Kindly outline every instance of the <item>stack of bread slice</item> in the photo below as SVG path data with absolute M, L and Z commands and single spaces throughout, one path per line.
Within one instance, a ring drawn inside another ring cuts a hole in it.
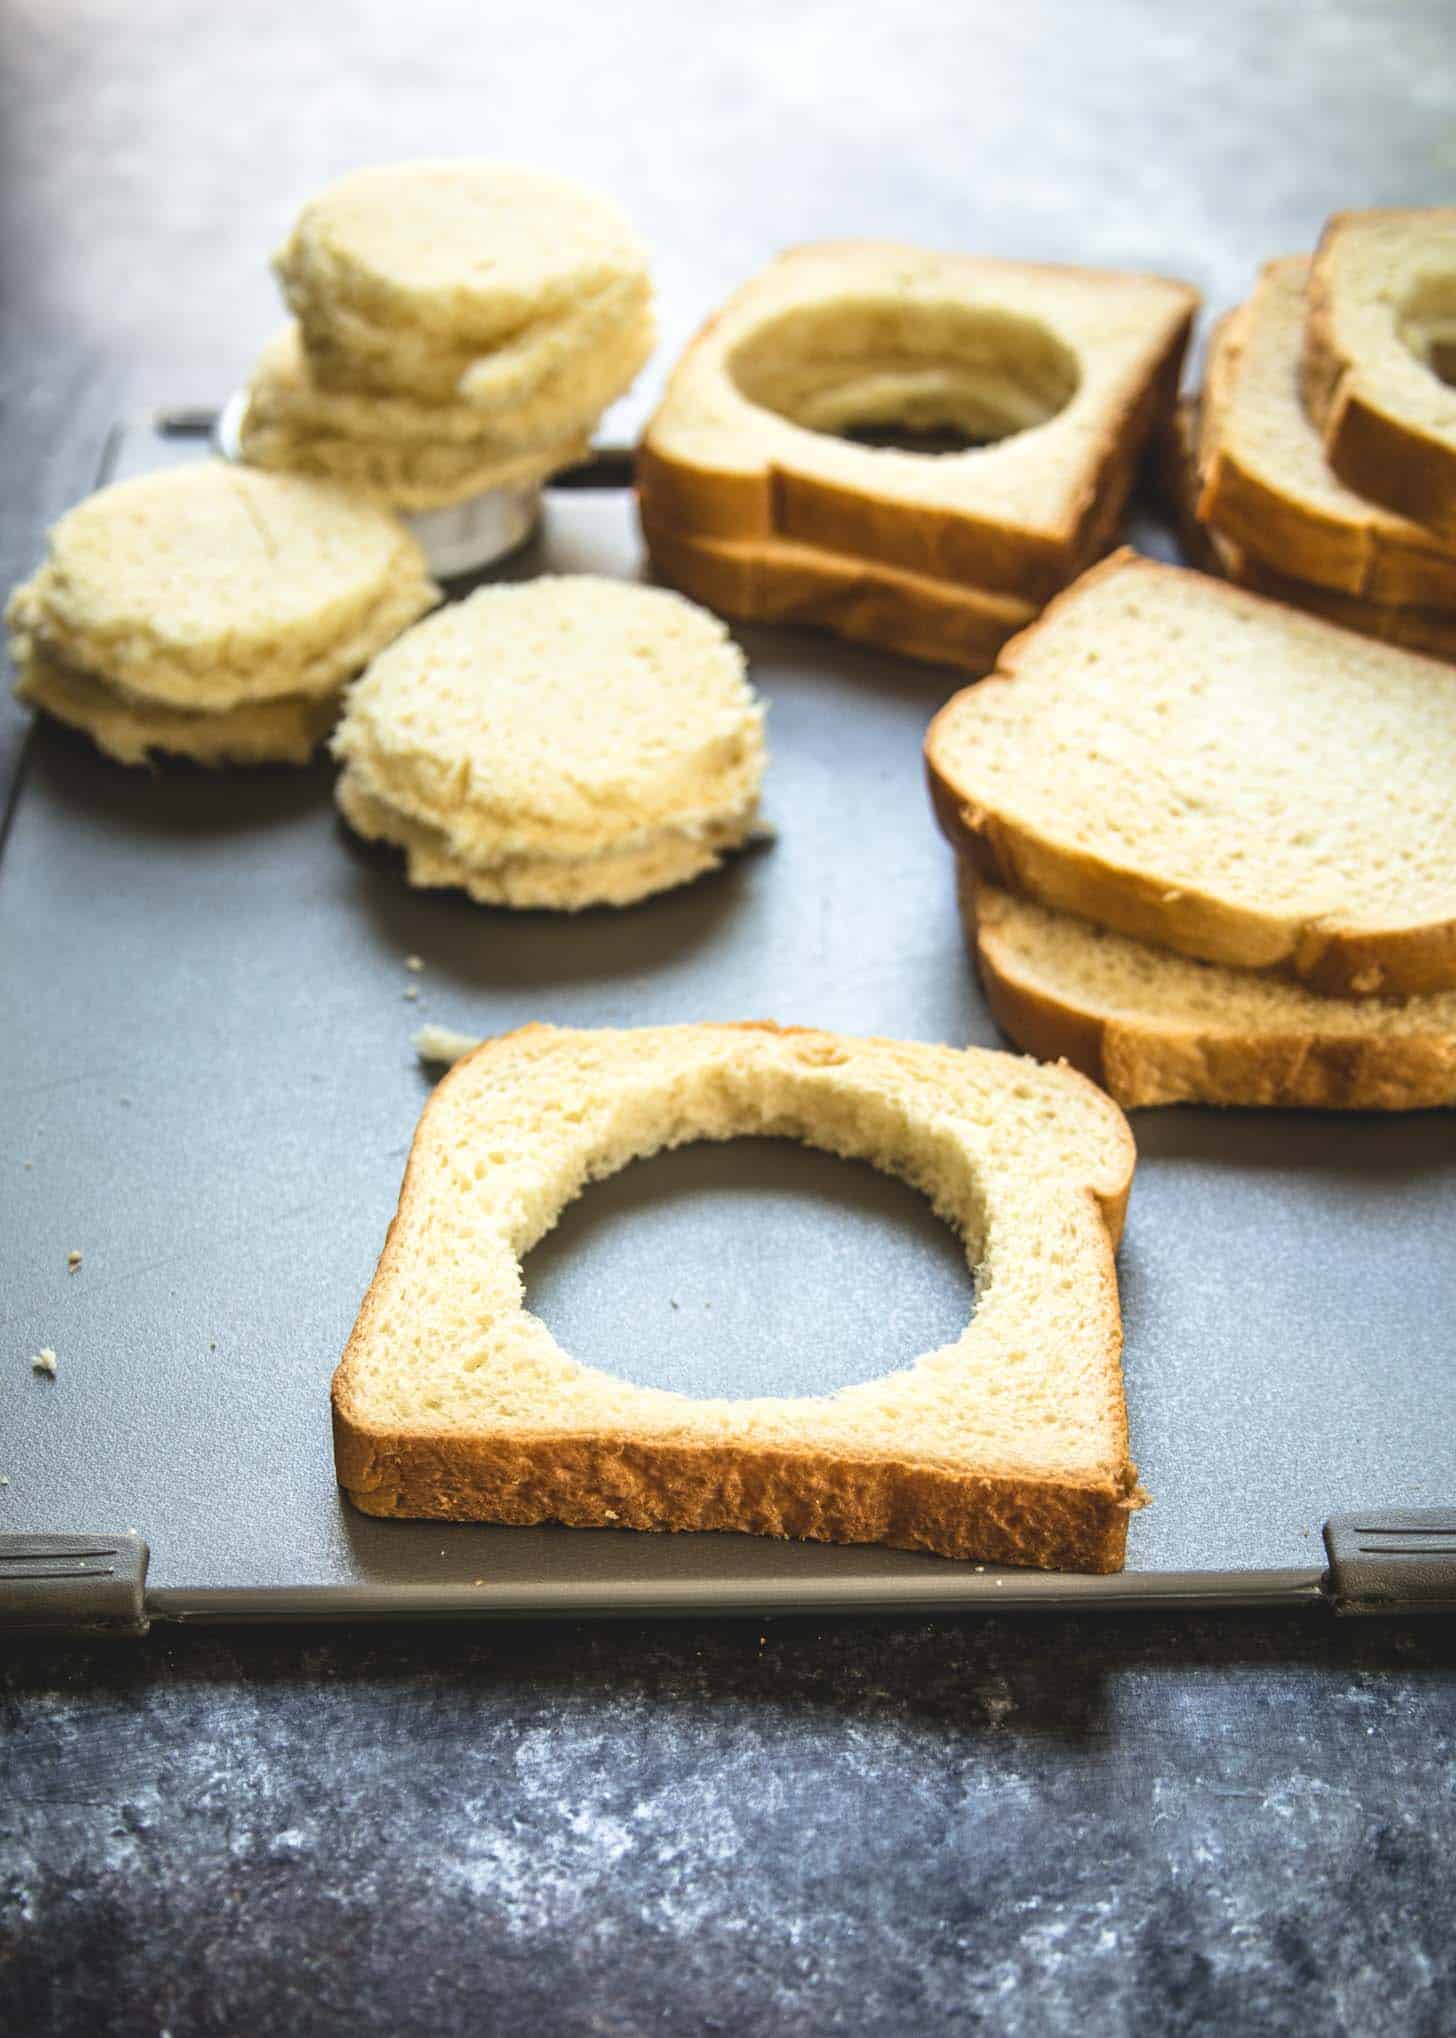
M 995 676 L 958 694 L 935 718 L 926 741 L 931 791 L 939 822 L 959 854 L 966 924 L 991 1010 L 1015 1043 L 1042 1057 L 1065 1056 L 1129 1107 L 1178 1101 L 1395 1110 L 1456 1102 L 1456 686 L 1443 663 L 1371 640 L 1211 577 L 1122 553 L 1085 575 L 1006 651 Z
M 638 474 L 642 527 L 655 570 L 673 584 L 729 616 L 811 623 L 907 654 L 985 672 L 1006 640 L 1113 541 L 1143 444 L 1168 421 L 1197 295 L 1189 286 L 1165 279 L 934 253 L 882 242 L 835 242 L 792 249 L 744 287 L 700 332 L 677 367 L 640 447 Z M 851 433 L 952 433 L 960 449 L 941 453 L 857 442 Z
M 321 474 L 412 512 L 444 507 L 495 488 L 533 484 L 582 458 L 600 415 L 633 381 L 654 345 L 652 294 L 645 250 L 617 205 L 567 178 L 526 167 L 465 159 L 375 166 L 337 180 L 306 205 L 274 264 L 294 320 L 270 341 L 253 370 L 239 436 L 241 452 L 254 464 Z
M 1171 463 L 1186 545 L 1207 569 L 1383 641 L 1456 661 L 1456 486 L 1440 478 L 1456 469 L 1456 390 L 1443 378 L 1456 325 L 1456 270 L 1456 211 L 1347 213 L 1330 221 L 1315 257 L 1286 257 L 1265 265 L 1248 300 L 1218 324 L 1211 338 L 1202 401 L 1182 417 Z

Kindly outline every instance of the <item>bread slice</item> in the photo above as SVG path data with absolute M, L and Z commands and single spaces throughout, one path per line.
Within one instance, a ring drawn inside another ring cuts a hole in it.
M 960 865 L 962 915 L 986 999 L 1000 1027 L 1016 1045 L 1043 1058 L 1063 1058 L 1101 1084 L 1126 1109 L 1193 1101 L 1216 1105 L 1392 1111 L 1456 1105 L 1456 992 L 1433 993 L 1402 1001 L 1328 998 L 1283 979 L 1188 959 L 979 883 Z
M 1303 406 L 1300 383 L 1309 261 L 1295 256 L 1266 264 L 1248 301 L 1210 339 L 1201 414 L 1199 517 L 1279 574 L 1374 603 L 1456 610 L 1456 545 L 1444 543 L 1421 525 L 1382 509 L 1347 487 L 1329 467 L 1320 433 Z
M 1005 641 L 1034 618 L 1035 608 L 1018 598 L 937 580 L 779 539 L 699 539 L 643 521 L 651 562 L 661 578 L 721 614 L 746 619 L 814 625 L 918 659 L 953 665 L 978 674 L 988 671 Z
M 536 1025 L 482 1045 L 440 1082 L 420 1120 L 389 1238 L 333 1383 L 336 1473 L 352 1500 L 370 1514 L 646 1529 L 727 1529 L 838 1542 L 879 1542 L 998 1562 L 1106 1571 L 1122 1565 L 1128 1510 L 1141 1502 L 1128 1456 L 1114 1259 L 1135 1153 L 1119 1110 L 1079 1076 L 1005 1055 L 754 1024 L 585 1032 Z M 883 1377 L 827 1396 L 702 1399 L 635 1386 L 570 1358 L 525 1306 L 521 1259 L 587 1184 L 666 1147 L 750 1135 L 788 1137 L 883 1168 L 917 1186 L 962 1236 L 979 1284 L 975 1314 L 959 1340 Z
M 393 515 L 345 491 L 302 476 L 264 474 L 216 460 L 161 470 L 103 488 L 64 515 L 49 534 L 47 558 L 30 580 L 14 590 L 6 609 L 7 624 L 68 670 L 97 676 L 141 700 L 165 707 L 216 712 L 303 693 L 335 697 L 340 685 L 440 598 L 419 543 Z
M 741 289 L 699 333 L 679 363 L 640 446 L 637 478 L 651 524 L 697 539 L 788 540 L 1039 603 L 1111 541 L 1144 440 L 1172 402 L 1197 293 L 1165 279 L 925 252 L 891 243 L 849 241 L 793 249 Z M 938 457 L 870 447 L 833 436 L 849 426 L 948 426 L 993 443 Z
M 529 166 L 458 157 L 368 166 L 336 179 L 307 202 L 273 262 L 280 284 L 310 347 L 325 361 L 348 362 L 347 385 L 365 387 L 381 367 L 386 389 L 408 390 L 410 372 L 443 359 L 450 364 L 450 387 L 418 387 L 422 396 L 452 395 L 460 380 L 459 359 L 505 351 L 515 367 L 523 355 L 544 368 L 593 348 L 609 329 L 631 324 L 645 306 L 648 261 L 642 244 L 616 203 L 574 180 Z M 515 380 L 499 392 L 507 401 L 530 390 Z
M 1303 382 L 1306 405 L 1320 429 L 1331 466 L 1348 485 L 1378 504 L 1456 537 L 1456 208 L 1376 210 L 1335 214 L 1326 225 L 1310 274 Z
M 191 711 L 148 702 L 125 694 L 92 675 L 70 670 L 22 638 L 11 645 L 16 667 L 15 695 L 19 700 L 88 735 L 102 752 L 124 765 L 145 765 L 157 751 L 209 766 L 307 762 L 326 737 L 339 711 L 339 695 L 306 694 L 275 697 L 215 711 Z
M 762 705 L 748 682 L 743 655 L 719 620 L 674 593 L 581 574 L 484 587 L 407 634 L 351 688 L 333 746 L 347 768 L 337 787 L 341 810 L 356 827 L 404 846 L 415 884 L 459 883 L 482 901 L 521 906 L 624 904 L 709 869 L 752 834 L 766 760 Z
M 932 796 L 942 829 L 986 878 L 1043 903 L 1190 955 L 1247 969 L 1279 969 L 1330 993 L 1404 995 L 1456 986 L 1456 690 L 1444 665 L 1371 642 L 1213 579 L 1122 552 L 1083 577 L 1006 649 L 994 676 L 957 694 L 933 721 L 925 744 Z
M 1379 641 L 1456 663 L 1456 610 L 1371 601 L 1283 574 L 1210 523 L 1200 522 L 1196 508 L 1200 493 L 1195 446 L 1199 433 L 1196 402 L 1181 399 L 1160 449 L 1159 476 L 1164 505 L 1173 522 L 1186 560 L 1201 570 Z

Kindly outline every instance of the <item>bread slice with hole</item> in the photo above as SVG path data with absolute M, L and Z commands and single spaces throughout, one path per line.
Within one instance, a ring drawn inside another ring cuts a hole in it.
M 1402 996 L 1456 986 L 1456 695 L 1445 665 L 1370 641 L 1206 576 L 1122 552 L 1084 576 L 1006 649 L 993 676 L 955 695 L 933 721 L 925 744 L 932 798 L 944 833 L 982 874 L 1011 891 L 1202 960 L 1290 974 L 1329 994 Z
M 675 370 L 639 449 L 638 478 L 645 515 L 655 528 L 710 540 L 788 540 L 1040 603 L 1111 542 L 1143 444 L 1171 405 L 1197 294 L 1185 284 L 1159 278 L 933 253 L 888 242 L 845 241 L 799 247 L 777 258 L 702 328 Z M 935 457 L 857 444 L 835 435 L 854 425 L 949 426 L 987 444 Z
M 740 619 L 822 626 L 845 638 L 877 645 L 916 659 L 947 664 L 979 675 L 989 670 L 1003 644 L 1036 616 L 1034 607 L 1020 598 L 950 583 L 780 539 L 699 539 L 644 521 L 644 532 L 653 568 L 668 583 L 721 614 Z
M 536 1025 L 480 1046 L 442 1079 L 421 1118 L 383 1254 L 334 1380 L 337 1477 L 355 1504 L 371 1514 L 510 1523 L 746 1532 L 844 1543 L 877 1542 L 985 1561 L 1108 1572 L 1123 1564 L 1127 1515 L 1141 1500 L 1127 1444 L 1114 1261 L 1135 1155 L 1119 1109 L 1081 1076 L 1004 1054 L 843 1036 L 762 1023 L 587 1032 Z M 587 1184 L 668 1147 L 747 1136 L 787 1137 L 880 1167 L 918 1187 L 963 1238 L 978 1281 L 975 1315 L 959 1339 L 883 1377 L 824 1396 L 703 1399 L 637 1386 L 571 1358 L 526 1306 L 521 1259 Z
M 1456 544 L 1443 542 L 1425 527 L 1371 503 L 1344 484 L 1329 465 L 1319 431 L 1304 408 L 1300 388 L 1309 261 L 1295 256 L 1266 264 L 1247 303 L 1215 329 L 1209 342 L 1199 437 L 1199 517 L 1278 574 L 1377 604 L 1456 610 Z
M 1456 991 L 1398 1000 L 1328 998 L 1284 979 L 1192 960 L 978 883 L 962 864 L 959 889 L 967 936 L 988 1006 L 1008 1039 L 1031 1054 L 1064 1059 L 1099 1083 L 1126 1109 L 1186 1102 L 1232 1106 L 1394 1111 L 1456 1105 Z
M 1320 429 L 1331 467 L 1351 488 L 1391 510 L 1456 537 L 1456 208 L 1370 210 L 1335 214 L 1327 223 L 1310 272 L 1302 383 L 1307 407 Z

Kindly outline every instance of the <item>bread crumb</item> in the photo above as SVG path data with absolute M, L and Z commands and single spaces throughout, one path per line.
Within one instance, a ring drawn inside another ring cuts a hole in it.
M 619 1514 L 614 1510 L 604 1509 L 604 1518 L 609 1521 L 615 1521 L 619 1519 Z
M 404 989 L 402 995 L 407 1000 L 413 1001 L 418 999 L 420 994 L 418 986 L 410 985 Z
M 32 1159 L 26 1159 L 24 1162 L 24 1167 L 27 1171 L 33 1169 L 34 1163 Z
M 82 1263 L 82 1252 L 78 1249 L 71 1249 L 67 1255 L 67 1270 L 73 1273 L 79 1269 Z
M 414 1034 L 412 1043 L 419 1060 L 431 1064 L 449 1064 L 462 1058 L 481 1044 L 480 1038 L 435 1025 L 427 1025 Z
M 58 1365 L 57 1356 L 54 1350 L 47 1347 L 31 1357 L 31 1364 L 33 1371 L 44 1374 L 52 1378 L 56 1377 Z
M 0 1474 L 0 1488 L 8 1487 L 11 1483 L 8 1475 Z
M 405 957 L 405 968 L 409 971 L 417 974 L 423 972 L 425 965 L 423 960 L 420 956 L 413 954 Z

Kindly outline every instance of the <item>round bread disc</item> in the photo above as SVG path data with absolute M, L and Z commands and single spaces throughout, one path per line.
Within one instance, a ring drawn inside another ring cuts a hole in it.
M 701 841 L 710 852 L 697 865 L 705 868 L 752 832 L 765 759 L 761 706 L 747 681 L 743 656 L 718 619 L 671 592 L 583 575 L 486 588 L 406 634 L 352 688 L 334 746 L 379 822 L 381 806 L 432 832 L 434 868 L 486 874 L 521 861 L 572 866 L 572 904 L 592 903 L 591 866 L 616 873 L 598 896 L 619 904 L 622 856 L 686 840 Z M 643 872 L 668 868 L 649 854 Z
M 439 599 L 419 544 L 395 517 L 377 505 L 322 482 L 211 461 L 143 476 L 102 490 L 65 515 L 51 532 L 47 559 L 39 572 L 12 597 L 8 620 L 69 667 L 123 687 L 132 694 L 186 708 L 218 710 L 284 695 L 331 692 Z
M 470 158 L 373 166 L 341 177 L 307 203 L 274 263 L 286 297 L 309 334 L 327 338 L 335 305 L 379 326 L 409 325 L 426 328 L 446 350 L 491 348 L 537 320 L 549 319 L 646 270 L 645 250 L 616 203 L 569 178 L 524 166 Z

